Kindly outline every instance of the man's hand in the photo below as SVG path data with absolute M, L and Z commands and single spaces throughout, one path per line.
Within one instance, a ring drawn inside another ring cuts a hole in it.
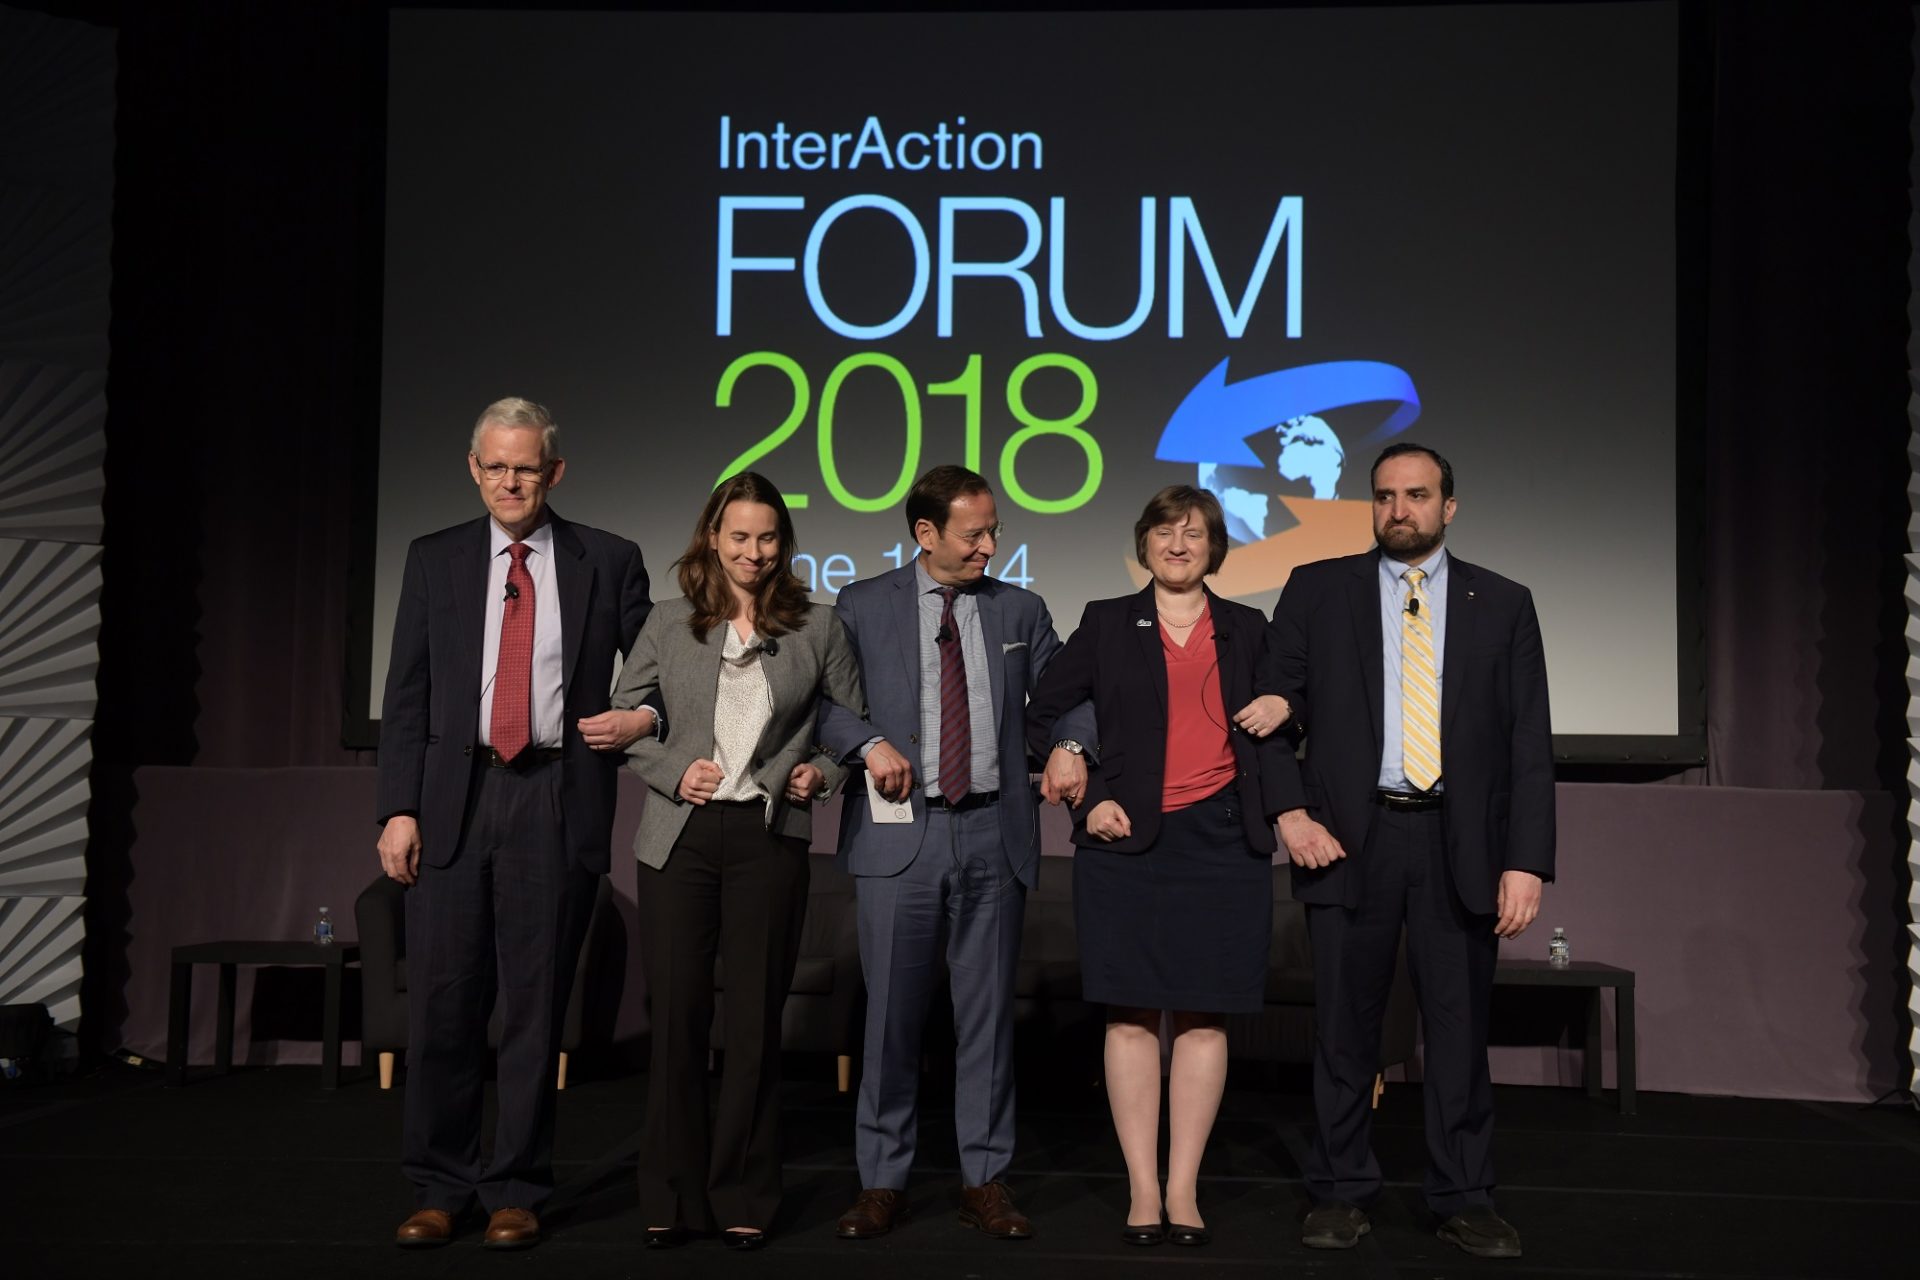
M 1274 694 L 1258 696 L 1234 715 L 1233 720 L 1237 726 L 1254 738 L 1263 738 L 1276 730 L 1289 719 L 1291 712 L 1290 704 L 1284 697 Z
M 383 828 L 377 847 L 383 870 L 388 877 L 404 885 L 411 886 L 416 882 L 421 846 L 417 818 L 402 814 L 389 818 Z
M 1070 805 L 1078 805 L 1086 791 L 1088 772 L 1084 756 L 1056 746 L 1050 754 L 1042 777 L 1041 796 L 1048 804 L 1057 805 L 1063 800 Z
M 1279 821 L 1280 836 L 1294 864 L 1307 868 L 1324 868 L 1347 856 L 1341 845 L 1322 824 L 1312 818 L 1303 807 L 1282 812 Z
M 912 789 L 914 780 L 912 765 L 884 739 L 872 746 L 865 754 L 864 764 L 873 784 L 884 798 L 896 802 L 905 800 Z
M 612 710 L 578 720 L 577 726 L 588 746 L 597 751 L 623 751 L 636 740 L 653 733 L 658 717 L 650 706 L 626 710 Z
M 1519 870 L 1508 870 L 1502 873 L 1497 892 L 1496 907 L 1498 919 L 1493 930 L 1498 937 L 1510 940 L 1519 936 L 1537 917 L 1541 903 L 1543 884 L 1542 878 L 1533 873 Z
M 1086 823 L 1087 833 L 1103 840 L 1112 840 L 1131 836 L 1132 832 L 1130 821 L 1121 806 L 1111 799 L 1100 802 L 1089 814 Z
M 706 759 L 697 759 L 691 763 L 683 774 L 678 789 L 681 798 L 694 805 L 703 805 L 712 799 L 725 775 L 716 762 Z
M 786 794 L 788 800 L 797 804 L 807 804 L 825 781 L 825 775 L 818 767 L 810 763 L 803 762 L 794 766 L 787 783 Z

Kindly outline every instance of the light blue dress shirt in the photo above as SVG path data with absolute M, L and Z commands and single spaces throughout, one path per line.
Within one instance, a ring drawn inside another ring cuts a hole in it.
M 1443 546 L 1419 564 L 1407 565 L 1382 553 L 1379 560 L 1379 590 L 1383 646 L 1383 738 L 1378 786 L 1382 789 L 1404 792 L 1418 792 L 1406 777 L 1403 757 L 1401 696 L 1403 619 L 1411 588 L 1404 575 L 1408 569 L 1420 569 L 1428 575 L 1422 586 L 1426 601 L 1422 608 L 1430 613 L 1432 629 L 1437 690 L 1443 715 L 1448 557 Z M 1444 790 L 1444 777 L 1434 786 L 1436 791 Z

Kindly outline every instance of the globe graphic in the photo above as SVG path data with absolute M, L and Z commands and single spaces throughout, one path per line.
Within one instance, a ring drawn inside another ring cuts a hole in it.
M 1205 462 L 1198 464 L 1197 485 L 1214 493 L 1224 509 L 1229 537 L 1237 543 L 1258 542 L 1295 523 L 1278 500 L 1282 497 L 1309 497 L 1319 500 L 1335 499 L 1344 464 L 1344 449 L 1337 435 L 1321 417 L 1309 415 L 1290 419 L 1248 439 L 1247 443 L 1261 461 L 1257 466 Z

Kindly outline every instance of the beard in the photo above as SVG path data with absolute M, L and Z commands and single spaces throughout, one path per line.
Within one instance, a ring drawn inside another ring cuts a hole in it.
M 1442 544 L 1445 531 L 1444 524 L 1430 533 L 1410 524 L 1395 524 L 1377 532 L 1377 541 L 1393 558 L 1411 561 L 1423 559 Z

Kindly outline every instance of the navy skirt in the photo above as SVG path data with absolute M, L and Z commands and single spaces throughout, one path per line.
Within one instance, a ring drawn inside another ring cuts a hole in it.
M 1163 816 L 1156 841 L 1144 852 L 1130 854 L 1078 845 L 1073 858 L 1075 916 L 1085 1000 L 1121 1007 L 1219 1013 L 1258 1012 L 1263 1006 L 1273 916 L 1272 859 L 1248 846 L 1237 789 L 1231 784 L 1212 796 Z

